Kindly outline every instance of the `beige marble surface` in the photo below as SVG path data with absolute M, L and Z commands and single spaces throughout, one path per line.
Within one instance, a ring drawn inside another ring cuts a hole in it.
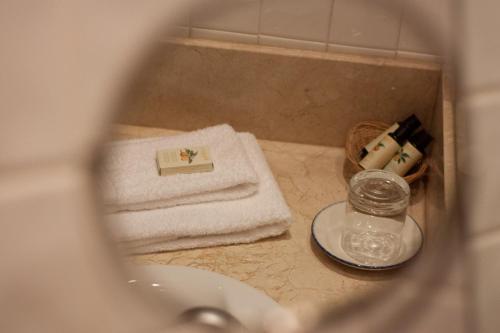
M 322 52 L 292 50 L 274 47 L 194 40 L 179 40 L 160 44 L 155 53 L 137 76 L 121 106 L 119 122 L 134 125 L 153 126 L 187 131 L 227 122 L 240 131 L 251 131 L 260 138 L 272 140 L 343 147 L 347 130 L 359 121 L 376 120 L 392 123 L 415 113 L 427 128 L 430 124 L 439 87 L 441 71 L 439 65 L 414 61 L 351 55 L 330 54 Z
M 330 260 L 311 243 L 311 222 L 317 212 L 326 205 L 346 198 L 346 182 L 343 176 L 344 151 L 340 148 L 259 140 L 262 148 L 293 215 L 293 223 L 289 231 L 280 237 L 264 240 L 251 244 L 235 245 L 132 256 L 131 260 L 138 263 L 146 263 L 182 265 L 210 270 L 235 278 L 261 290 L 281 304 L 297 309 L 313 309 L 327 304 L 338 306 L 345 304 L 351 300 L 393 283 L 395 279 L 404 274 L 404 270 L 388 272 L 362 272 L 344 267 Z M 120 125 L 113 128 L 113 140 L 175 134 L 179 132 L 165 129 Z M 422 225 L 423 217 L 424 199 L 422 187 L 412 187 L 414 193 L 410 212 Z

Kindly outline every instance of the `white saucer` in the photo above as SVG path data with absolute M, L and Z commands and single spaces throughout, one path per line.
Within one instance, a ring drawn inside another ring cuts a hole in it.
M 321 210 L 316 216 L 312 224 L 312 235 L 314 240 L 321 249 L 331 258 L 338 262 L 351 267 L 366 270 L 386 270 L 400 267 L 413 258 L 420 250 L 423 244 L 423 234 L 421 229 L 412 217 L 407 216 L 402 233 L 402 243 L 400 253 L 397 258 L 382 265 L 370 266 L 361 263 L 344 252 L 341 246 L 341 235 L 345 213 L 345 200 L 328 206 Z
M 265 320 L 271 315 L 280 316 L 285 316 L 289 313 L 272 299 L 265 294 L 244 283 L 220 274 L 204 270 L 181 266 L 165 265 L 140 265 L 135 267 L 137 276 L 131 276 L 129 282 L 153 286 L 161 294 L 176 298 L 183 303 L 176 308 L 177 313 L 171 313 L 175 316 L 192 307 L 203 306 L 210 306 L 224 309 L 230 313 L 251 331 L 260 331 Z

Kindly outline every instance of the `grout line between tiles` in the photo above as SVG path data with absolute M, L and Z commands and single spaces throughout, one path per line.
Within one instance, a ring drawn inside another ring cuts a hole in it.
M 407 1 L 409 0 L 407 0 L 403 2 L 403 7 L 400 14 L 399 21 L 398 33 L 397 37 L 395 51 L 396 51 L 395 58 L 397 55 L 397 51 L 400 51 L 401 36 L 402 30 L 403 21 L 406 14 L 407 6 Z
M 353 45 L 337 43 L 328 43 L 328 46 L 336 47 L 337 46 L 342 48 L 343 47 L 350 49 L 351 51 L 348 50 L 347 54 L 356 54 L 370 56 L 378 56 L 374 54 L 376 53 L 380 53 L 379 57 L 380 56 L 387 58 L 395 58 L 397 52 L 395 51 L 396 50 L 379 48 L 365 47 Z M 335 53 L 339 51 L 331 51 Z M 354 51 L 358 49 L 358 52 Z M 386 54 L 383 53 L 388 53 Z
M 500 243 L 500 226 L 494 226 L 478 232 L 471 232 L 468 236 L 470 240 L 470 243 L 473 249 L 477 251 L 490 246 Z
M 333 15 L 335 0 L 332 0 L 331 3 L 330 7 L 328 23 L 327 28 L 326 40 L 325 47 L 325 52 L 327 52 L 329 47 L 331 31 L 333 23 Z
M 212 28 L 208 28 L 199 26 L 194 26 L 191 28 L 199 30 L 212 31 L 227 33 L 236 34 L 246 35 L 257 36 L 257 34 L 255 33 L 239 32 L 241 31 L 228 30 Z
M 192 38 L 192 16 L 193 10 L 191 9 L 189 9 L 188 18 L 188 38 Z
M 287 48 L 299 50 L 308 50 L 318 52 L 326 53 L 324 49 L 324 43 L 315 41 L 300 39 L 291 38 L 287 38 L 271 35 L 262 34 L 261 37 L 265 37 L 261 41 L 261 45 L 266 46 Z M 268 44 L 269 38 L 274 40 L 274 41 L 278 40 L 282 40 L 285 44 L 289 45 L 284 45 Z M 312 46 L 320 44 L 322 49 L 320 49 Z M 299 46 L 289 46 L 290 42 L 291 43 Z M 307 45 L 312 45 L 311 47 L 307 47 Z
M 463 97 L 465 102 L 469 100 L 471 101 L 475 101 L 479 100 L 483 102 L 483 103 L 487 101 L 489 103 L 495 102 L 500 104 L 499 99 L 500 101 L 500 82 L 498 83 L 484 84 L 480 86 L 473 88 L 466 89 L 463 93 Z
M 201 28 L 197 27 L 193 27 L 192 30 L 203 31 L 210 33 L 211 32 L 216 33 L 220 33 L 220 35 L 225 35 L 227 36 L 232 35 L 235 37 L 239 36 L 242 37 L 244 36 L 258 39 L 258 35 L 256 34 L 244 33 L 232 31 L 215 29 Z M 219 38 L 201 37 L 197 37 L 191 36 L 192 39 L 209 40 L 224 42 L 228 42 L 231 43 L 231 41 L 223 40 L 217 39 Z M 236 41 L 232 41 L 232 43 L 242 43 L 250 45 L 257 45 L 259 44 L 254 41 L 250 42 Z
M 257 44 L 261 44 L 261 38 L 260 40 L 261 31 L 262 13 L 263 5 L 263 1 L 265 0 L 260 0 L 259 3 L 258 17 L 257 34 Z

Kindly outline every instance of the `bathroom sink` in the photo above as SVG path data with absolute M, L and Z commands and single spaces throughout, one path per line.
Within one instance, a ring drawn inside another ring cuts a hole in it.
M 220 274 L 200 269 L 182 266 L 166 265 L 138 265 L 135 271 L 140 275 L 129 278 L 128 283 L 151 287 L 163 297 L 174 297 L 183 301 L 176 309 L 177 313 L 173 313 L 172 316 L 177 316 L 190 308 L 203 306 L 219 308 L 228 311 L 246 327 L 252 331 L 261 330 L 266 323 L 267 318 L 278 316 L 283 319 L 292 318 L 280 305 L 264 293 L 244 283 Z

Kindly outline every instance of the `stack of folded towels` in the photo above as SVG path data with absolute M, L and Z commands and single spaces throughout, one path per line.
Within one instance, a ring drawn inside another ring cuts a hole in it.
M 236 133 L 229 125 L 220 125 L 189 133 L 167 137 L 123 141 L 110 144 L 110 153 L 102 183 L 108 215 L 108 223 L 119 241 L 134 253 L 144 253 L 239 243 L 246 243 L 281 234 L 288 229 L 291 222 L 291 215 L 255 137 L 248 133 Z M 159 176 L 156 161 L 156 154 L 159 150 L 208 145 L 214 165 L 214 170 L 210 172 Z

